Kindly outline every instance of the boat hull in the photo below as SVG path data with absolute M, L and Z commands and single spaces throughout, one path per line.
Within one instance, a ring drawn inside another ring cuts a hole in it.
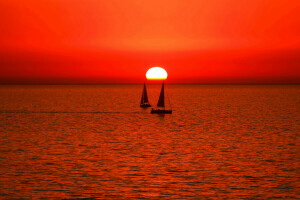
M 172 110 L 166 110 L 156 109 L 152 109 L 151 112 L 151 114 L 172 114 Z
M 151 105 L 149 104 L 140 104 L 140 107 L 144 108 L 151 107 Z

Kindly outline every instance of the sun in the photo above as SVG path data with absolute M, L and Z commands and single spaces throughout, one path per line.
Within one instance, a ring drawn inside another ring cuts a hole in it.
M 146 74 L 146 78 L 149 79 L 161 79 L 165 80 L 167 77 L 168 76 L 166 70 L 160 67 L 153 67 L 149 69 Z

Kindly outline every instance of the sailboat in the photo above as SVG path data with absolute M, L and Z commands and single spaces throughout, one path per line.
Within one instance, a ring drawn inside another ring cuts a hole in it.
M 149 103 L 147 94 L 146 87 L 145 83 L 144 82 L 144 86 L 141 99 L 140 103 L 140 107 L 145 107 L 143 108 L 151 107 L 150 103 Z
M 165 102 L 164 87 L 164 81 L 163 81 L 161 90 L 159 98 L 157 105 L 157 108 L 154 109 L 153 107 L 151 110 L 151 114 L 172 114 L 172 109 L 169 110 L 165 109 Z

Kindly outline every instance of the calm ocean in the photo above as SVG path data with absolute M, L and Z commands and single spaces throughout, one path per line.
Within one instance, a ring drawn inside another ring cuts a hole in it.
M 270 199 L 296 199 L 299 194 L 299 174 L 300 86 L 216 85 L 166 85 L 165 89 L 173 107 L 173 115 L 160 115 L 150 114 L 150 109 L 143 109 L 139 106 L 143 85 L 132 85 L 44 86 L 1 85 L 0 90 L 0 199 L 79 199 L 83 198 L 98 199 Z M 156 104 L 160 90 L 160 85 L 147 85 L 150 103 Z

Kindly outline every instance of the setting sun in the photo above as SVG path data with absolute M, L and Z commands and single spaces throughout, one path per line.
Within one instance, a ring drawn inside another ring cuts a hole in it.
M 167 74 L 166 70 L 160 67 L 153 67 L 149 69 L 146 74 L 147 79 L 165 79 L 167 78 Z

